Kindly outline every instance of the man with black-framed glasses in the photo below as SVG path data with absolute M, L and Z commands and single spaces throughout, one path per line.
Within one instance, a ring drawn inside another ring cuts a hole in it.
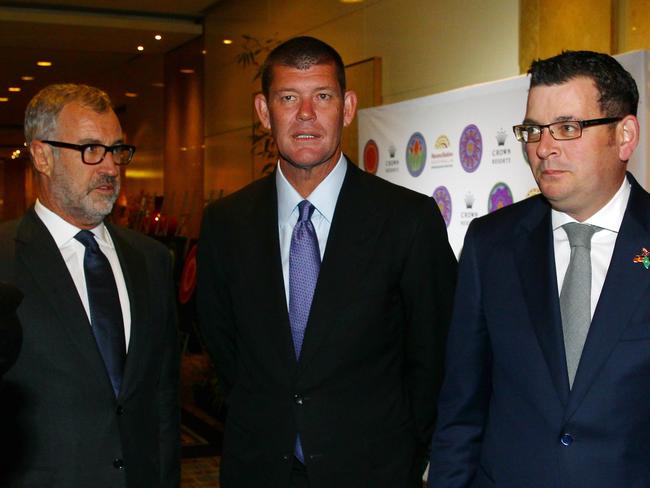
M 640 130 L 637 118 L 638 91 L 633 77 L 609 55 L 586 51 L 568 52 L 532 64 L 525 120 L 512 129 L 523 145 L 541 194 L 471 222 L 460 261 L 458 290 L 446 356 L 446 377 L 440 396 L 437 427 L 433 437 L 429 488 L 475 487 L 524 488 L 586 487 L 595 488 L 650 486 L 650 402 L 646 401 L 650 385 L 650 252 L 650 196 L 625 169 L 639 142 Z
M 0 280 L 14 284 L 25 296 L 17 311 L 24 332 L 20 357 L 5 377 L 0 410 L 3 438 L 12 451 L 5 453 L 0 471 L 0 486 L 86 487 L 104 488 L 179 487 L 179 417 L 178 394 L 179 356 L 177 350 L 175 307 L 169 251 L 154 240 L 106 221 L 120 192 L 121 168 L 131 162 L 136 148 L 125 143 L 121 126 L 106 93 L 96 88 L 77 84 L 58 84 L 45 87 L 29 102 L 25 117 L 25 137 L 32 161 L 39 196 L 34 206 L 20 220 L 0 225 Z

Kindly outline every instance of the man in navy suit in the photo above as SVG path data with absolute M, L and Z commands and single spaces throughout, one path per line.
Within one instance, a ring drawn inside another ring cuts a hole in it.
M 638 95 L 635 80 L 611 56 L 581 50 L 533 62 L 525 120 L 513 130 L 524 146 L 541 194 L 472 222 L 467 234 L 461 259 L 455 308 L 448 343 L 445 379 L 439 404 L 439 418 L 433 438 L 429 488 L 476 487 L 523 488 L 582 487 L 650 487 L 650 302 L 647 298 L 650 279 L 645 249 L 650 248 L 650 197 L 625 168 L 639 142 Z

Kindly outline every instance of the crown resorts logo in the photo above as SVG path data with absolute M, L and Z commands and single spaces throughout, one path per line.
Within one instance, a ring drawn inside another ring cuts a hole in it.
M 408 142 L 406 150 L 406 165 L 409 172 L 414 178 L 420 175 L 424 169 L 427 151 L 425 140 L 421 133 L 415 131 L 411 136 Z
M 388 159 L 384 163 L 385 173 L 395 173 L 399 172 L 399 164 L 400 164 L 399 160 L 395 158 L 396 152 L 396 148 L 394 144 L 390 143 L 388 149 Z
M 507 138 L 507 132 L 502 128 L 496 132 L 496 138 L 498 146 L 504 146 Z
M 459 153 L 461 165 L 466 172 L 471 173 L 475 171 L 479 167 L 481 160 L 483 147 L 482 136 L 477 126 L 473 124 L 470 124 L 463 129 L 460 140 L 459 147 Z
M 378 168 L 379 160 L 379 150 L 375 140 L 369 139 L 366 144 L 364 148 L 363 155 L 363 161 L 365 170 L 370 173 L 376 174 Z
M 464 199 L 466 206 L 467 209 L 472 209 L 475 201 L 475 199 L 474 195 L 470 192 L 469 192 L 465 195 Z
M 507 164 L 511 163 L 511 149 L 505 145 L 507 138 L 507 132 L 502 128 L 500 128 L 495 135 L 498 146 L 492 150 L 491 154 L 492 158 L 491 160 L 492 164 Z
M 468 226 L 471 221 L 478 216 L 478 212 L 473 209 L 475 201 L 475 197 L 471 192 L 467 192 L 464 197 L 465 206 L 465 210 L 460 212 L 460 226 Z
M 512 193 L 508 185 L 502 182 L 498 182 L 498 183 L 494 185 L 489 194 L 488 201 L 488 213 L 491 213 L 513 203 Z
M 445 186 L 438 186 L 434 191 L 432 196 L 436 202 L 447 227 L 449 227 L 451 219 L 452 213 L 452 203 L 449 191 Z

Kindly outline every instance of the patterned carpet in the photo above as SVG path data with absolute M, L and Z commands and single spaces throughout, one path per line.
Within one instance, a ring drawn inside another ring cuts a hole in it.
M 181 482 L 181 488 L 219 488 L 219 466 L 221 442 L 220 436 L 221 428 L 220 424 L 195 406 L 192 393 L 193 385 L 204 380 L 211 373 L 211 366 L 206 356 L 199 354 L 187 354 L 183 356 L 181 368 L 181 401 L 183 406 L 181 435 L 182 451 Z
M 200 457 L 202 458 L 183 459 L 181 469 L 181 488 L 219 488 L 219 483 L 218 477 L 219 473 L 219 457 Z

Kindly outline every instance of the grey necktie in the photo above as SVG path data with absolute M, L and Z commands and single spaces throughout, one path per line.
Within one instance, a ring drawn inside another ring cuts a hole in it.
M 594 233 L 602 229 L 590 225 L 575 223 L 567 223 L 563 227 L 568 236 L 571 249 L 570 259 L 564 279 L 560 296 L 560 302 L 565 349 L 569 382 L 572 387 L 591 321 L 591 239 Z

